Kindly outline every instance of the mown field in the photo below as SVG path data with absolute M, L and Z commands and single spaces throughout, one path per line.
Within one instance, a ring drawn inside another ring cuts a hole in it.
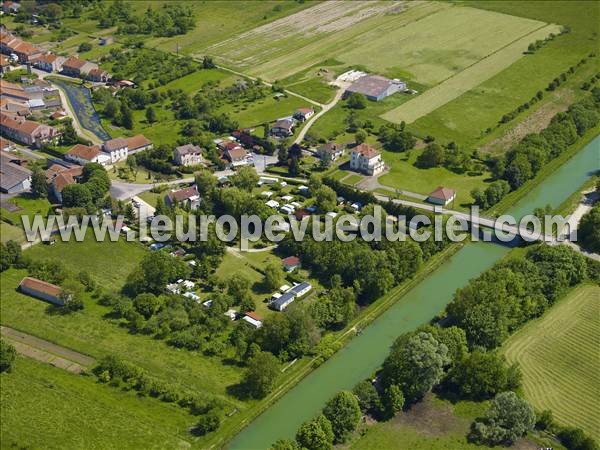
M 584 285 L 576 288 L 543 316 L 527 325 L 512 336 L 504 345 L 504 352 L 509 362 L 518 362 L 523 374 L 523 386 L 525 397 L 539 410 L 550 409 L 558 422 L 565 425 L 580 427 L 596 439 L 600 439 L 600 411 L 598 407 L 600 400 L 600 383 L 597 376 L 600 371 L 600 336 L 598 332 L 600 328 L 600 287 L 591 285 Z
M 97 383 L 93 377 L 72 374 L 60 369 L 29 359 L 19 357 L 11 373 L 3 373 L 0 377 L 2 383 L 0 417 L 3 448 L 22 448 L 26 440 L 27 448 L 187 448 L 194 439 L 187 431 L 194 419 L 184 410 L 172 404 L 167 404 L 153 398 L 139 397 L 134 392 L 127 392 Z

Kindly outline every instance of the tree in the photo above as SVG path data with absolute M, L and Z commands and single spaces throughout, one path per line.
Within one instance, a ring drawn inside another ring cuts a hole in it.
M 80 44 L 78 48 L 78 53 L 82 53 L 90 51 L 92 49 L 92 45 L 91 44 L 87 42 L 84 42 Z
M 592 252 L 596 253 L 600 253 L 600 203 L 595 205 L 592 209 L 581 218 L 578 231 L 580 241 L 583 247 Z
M 435 340 L 431 334 L 419 331 L 416 335 L 402 335 L 394 345 L 389 355 L 384 362 L 382 372 L 382 381 L 384 386 L 388 387 L 395 384 L 399 386 L 408 402 L 412 403 L 419 399 L 442 379 L 444 372 L 444 367 L 449 363 L 447 347 Z
M 152 106 L 148 106 L 145 113 L 147 122 L 151 124 L 157 121 L 157 116 L 155 111 L 153 107 Z
M 270 450 L 300 450 L 299 446 L 298 445 L 295 441 L 287 439 L 278 439 L 270 448 Z
M 584 432 L 580 428 L 567 427 L 562 430 L 558 433 L 558 437 L 560 441 L 567 449 L 572 450 L 598 450 L 598 445 L 593 438 L 586 436 Z
M 136 155 L 129 155 L 126 161 L 127 165 L 132 172 L 133 172 L 134 176 L 137 176 L 138 167 L 137 160 L 135 156 Z
M 443 147 L 436 143 L 432 142 L 426 146 L 426 147 L 417 159 L 416 163 L 417 167 L 422 168 L 431 168 L 441 166 L 445 163 L 445 151 Z
M 216 67 L 213 61 L 212 57 L 208 56 L 204 56 L 202 62 L 203 68 L 206 69 L 211 69 Z
M 38 198 L 46 198 L 48 195 L 48 186 L 45 173 L 42 169 L 35 165 L 32 174 L 31 189 L 34 196 Z
M 360 129 L 355 133 L 355 140 L 356 144 L 361 144 L 365 142 L 367 138 L 367 134 L 364 130 Z
M 248 367 L 243 380 L 243 384 L 247 393 L 252 397 L 257 398 L 263 398 L 273 389 L 275 382 L 279 374 L 279 363 L 276 357 L 268 352 L 260 352 L 248 361 Z
M 358 398 L 359 405 L 362 411 L 365 413 L 375 410 L 379 407 L 379 396 L 377 391 L 374 385 L 370 380 L 364 380 L 357 384 L 353 390 L 354 395 Z
M 352 109 L 365 109 L 367 104 L 367 100 L 365 96 L 363 94 L 357 93 L 351 93 L 347 98 L 347 106 Z
M 464 398 L 479 400 L 488 399 L 501 392 L 518 388 L 520 383 L 520 373 L 518 365 L 507 366 L 504 358 L 496 352 L 487 352 L 481 349 L 476 349 L 471 353 L 458 361 L 448 375 L 448 381 L 451 388 Z
M 83 291 L 83 286 L 78 282 L 74 280 L 68 280 L 64 281 L 61 286 L 59 297 L 64 303 L 64 307 L 66 311 L 72 312 L 83 309 L 84 305 L 82 297 Z
M 303 448 L 310 450 L 331 450 L 334 437 L 332 426 L 328 419 L 323 415 L 321 414 L 314 419 L 303 423 L 298 430 L 296 436 L 296 440 L 302 449 Z
M 9 343 L 1 339 L 0 340 L 0 372 L 10 372 L 15 361 L 17 352 L 14 347 Z
M 394 417 L 396 413 L 400 412 L 404 406 L 405 400 L 404 396 L 399 386 L 394 384 L 386 388 L 383 394 L 382 402 L 385 415 L 389 418 Z
M 73 145 L 79 142 L 79 138 L 70 120 L 64 121 L 64 126 L 60 137 L 60 141 L 61 145 Z
M 227 294 L 233 298 L 235 305 L 240 303 L 247 298 L 252 296 L 250 291 L 251 283 L 249 279 L 244 275 L 240 273 L 236 273 L 231 276 L 227 281 Z
M 164 291 L 167 284 L 181 278 L 186 279 L 191 271 L 190 266 L 180 259 L 174 257 L 163 251 L 149 253 L 142 259 L 137 269 L 129 275 L 126 285 L 124 289 L 134 296 L 140 293 L 149 292 L 156 294 L 160 294 Z
M 194 173 L 195 178 L 195 182 L 199 192 L 209 198 L 211 197 L 217 187 L 218 181 L 211 171 L 205 168 L 204 168 Z
M 137 312 L 144 316 L 146 320 L 155 314 L 161 305 L 161 301 L 159 297 L 157 297 L 151 293 L 143 293 L 136 296 L 133 301 L 133 305 Z
M 106 104 L 103 110 L 103 114 L 107 117 L 111 119 L 115 119 L 117 116 L 119 112 L 120 108 L 120 104 L 118 100 L 111 100 L 106 103 Z
M 281 264 L 275 261 L 270 261 L 267 265 L 264 270 L 265 279 L 264 280 L 266 289 L 270 291 L 276 290 L 283 284 L 284 280 L 284 274 L 282 269 Z
M 330 421 L 335 438 L 333 439 L 337 443 L 342 443 L 346 441 L 348 437 L 356 428 L 359 422 L 361 416 L 361 412 L 357 397 L 352 393 L 348 391 L 341 391 L 328 401 L 323 410 L 323 415 Z
M 535 424 L 535 414 L 531 405 L 511 391 L 498 394 L 492 401 L 490 406 L 483 421 L 478 420 L 473 423 L 470 438 L 476 441 L 490 445 L 505 444 L 510 445 L 520 437 L 524 436 L 528 431 L 532 430 Z
M 200 435 L 204 435 L 216 430 L 219 428 L 221 421 L 219 414 L 216 411 L 212 410 L 202 416 L 196 425 L 194 429 L 194 433 Z
M 123 127 L 129 130 L 133 129 L 134 125 L 134 122 L 133 113 L 130 108 L 129 108 L 123 103 L 120 110 L 121 114 L 121 123 Z
M 259 177 L 254 168 L 249 166 L 244 166 L 237 170 L 235 174 L 229 177 L 230 182 L 236 187 L 243 190 L 251 192 L 253 188 L 257 186 L 259 179 Z
M 61 193 L 63 206 L 68 208 L 71 207 L 85 207 L 92 203 L 92 199 L 91 194 L 88 188 L 85 184 L 71 184 L 64 187 Z
M 325 213 L 334 210 L 337 204 L 337 197 L 336 193 L 333 189 L 328 186 L 322 185 L 315 193 L 316 205 L 320 212 Z

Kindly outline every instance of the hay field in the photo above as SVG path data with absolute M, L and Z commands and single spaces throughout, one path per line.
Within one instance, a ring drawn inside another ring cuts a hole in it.
M 480 61 L 461 71 L 417 97 L 395 109 L 380 116 L 384 119 L 396 123 L 404 122 L 411 123 L 451 101 L 497 74 L 508 67 L 523 56 L 523 52 L 527 50 L 528 45 L 537 40 L 542 40 L 550 34 L 560 32 L 560 25 L 542 25 L 541 27 L 494 52 Z
M 518 362 L 522 371 L 525 397 L 539 410 L 550 409 L 558 422 L 567 425 L 580 427 L 596 439 L 600 439 L 600 367 L 600 287 L 591 285 L 584 285 L 576 288 L 538 320 L 533 321 L 513 335 L 504 345 L 504 352 L 509 362 Z

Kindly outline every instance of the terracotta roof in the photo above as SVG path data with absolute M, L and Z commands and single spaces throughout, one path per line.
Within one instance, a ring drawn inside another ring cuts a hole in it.
M 90 161 L 96 157 L 97 157 L 100 152 L 100 147 L 97 145 L 92 146 L 88 146 L 80 144 L 77 144 L 71 148 L 67 153 L 67 155 L 78 157 L 86 160 Z
M 122 138 L 116 138 L 108 141 L 104 142 L 103 146 L 105 151 L 112 151 L 120 149 L 128 146 L 126 140 Z
M 0 150 L 3 150 L 9 147 L 14 144 L 9 140 L 4 138 L 0 136 Z
M 296 256 L 290 256 L 283 259 L 282 258 L 282 263 L 289 266 L 298 265 L 300 264 L 300 259 Z
M 45 171 L 47 182 L 52 183 L 53 184 L 57 192 L 62 192 L 63 187 L 76 182 L 75 178 L 81 176 L 83 172 L 83 167 L 79 166 L 70 167 L 70 168 L 57 164 L 54 164 Z
M 129 151 L 138 149 L 152 144 L 153 143 L 144 136 L 140 134 L 135 136 L 127 138 L 125 140 L 127 144 Z
M 262 322 L 263 318 L 254 312 L 252 310 L 251 312 L 247 312 L 246 311 L 245 316 L 249 317 L 254 320 L 261 322 Z
M 171 192 L 168 194 L 172 201 L 179 202 L 186 200 L 199 195 L 199 194 L 195 186 L 190 187 L 176 191 Z
M 379 155 L 380 153 L 379 151 L 367 144 L 363 144 L 365 143 L 359 145 L 352 149 L 353 152 L 356 152 L 369 159 L 370 159 Z
M 285 129 L 290 130 L 292 129 L 294 124 L 292 120 L 286 119 L 279 119 L 281 120 L 277 120 L 273 127 L 274 128 L 281 128 Z
M 21 53 L 28 55 L 30 55 L 41 52 L 38 48 L 31 44 L 24 41 L 13 47 L 13 51 Z
M 43 62 L 48 64 L 52 64 L 59 57 L 56 55 L 51 53 L 47 53 L 40 56 L 34 61 L 39 62 Z
M 247 154 L 246 150 L 241 147 L 237 147 L 232 149 L 227 149 L 227 153 L 232 161 L 237 161 L 243 159 L 247 156 Z
M 298 108 L 296 111 L 303 114 L 309 114 L 314 112 L 315 111 L 311 108 Z
M 0 66 L 6 66 L 10 65 L 10 64 L 7 58 L 2 55 L 0 55 Z
M 88 61 L 78 59 L 78 58 L 73 57 L 69 57 L 68 59 L 64 61 L 63 66 L 64 67 L 66 67 L 74 69 L 81 69 L 87 62 Z
M 36 122 L 31 121 L 20 118 L 10 117 L 12 116 L 2 113 L 1 114 L 1 120 L 2 126 L 25 133 L 31 135 L 42 125 Z
M 91 69 L 88 74 L 90 76 L 101 76 L 104 74 L 108 74 L 108 72 L 102 69 L 98 68 L 93 68 L 95 69 Z
M 59 286 L 31 277 L 26 277 L 20 282 L 20 287 L 25 287 L 32 290 L 46 294 L 52 296 L 57 297 L 61 294 L 61 289 Z
M 456 195 L 456 191 L 452 189 L 441 186 L 440 186 L 430 194 L 429 193 L 429 197 L 440 199 L 447 201 L 451 199 L 452 197 Z
M 60 110 L 59 111 L 55 111 L 50 117 L 52 119 L 56 120 L 61 119 L 67 117 L 67 115 L 64 111 Z

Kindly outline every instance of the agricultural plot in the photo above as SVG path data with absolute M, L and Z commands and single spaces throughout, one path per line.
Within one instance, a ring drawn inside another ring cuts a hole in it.
M 600 372 L 600 357 L 598 351 L 600 340 L 598 332 L 600 325 L 600 287 L 589 285 L 578 287 L 540 319 L 532 322 L 516 333 L 505 343 L 504 352 L 509 362 L 518 362 L 523 374 L 523 385 L 526 398 L 539 410 L 550 409 L 557 421 L 565 425 L 580 427 L 596 439 L 600 439 L 600 411 L 597 406 L 600 401 L 600 383 L 596 375 Z

